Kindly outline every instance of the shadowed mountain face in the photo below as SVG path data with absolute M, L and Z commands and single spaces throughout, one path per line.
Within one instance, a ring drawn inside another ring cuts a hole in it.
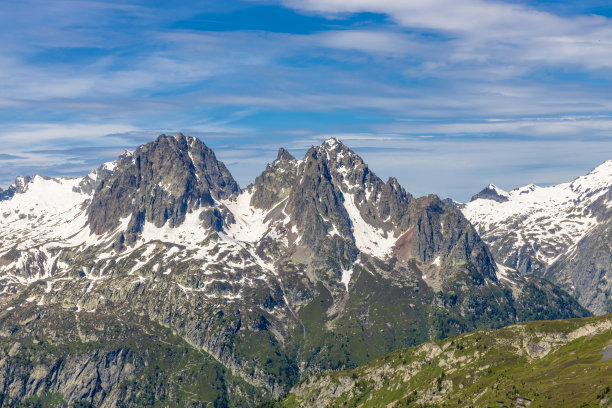
M 570 182 L 544 188 L 530 185 L 505 192 L 494 186 L 484 190 L 462 207 L 467 218 L 471 220 L 490 247 L 497 261 L 524 274 L 542 276 L 561 286 L 578 298 L 582 305 L 597 314 L 612 312 L 612 262 L 610 258 L 612 249 L 612 161 L 607 161 L 587 174 Z
M 490 185 L 486 187 L 477 194 L 471 197 L 471 202 L 479 199 L 483 199 L 492 200 L 500 203 L 508 201 L 508 194 L 491 183 Z
M 581 316 L 587 313 L 569 295 L 546 281 L 522 277 L 509 268 L 496 264 L 488 248 L 461 212 L 433 195 L 415 199 L 392 178 L 383 183 L 357 155 L 335 138 L 310 149 L 300 161 L 283 149 L 252 185 L 241 191 L 225 167 L 201 141 L 181 135 L 161 137 L 79 179 L 21 178 L 13 196 L 0 202 L 0 289 L 1 293 L 0 336 L 10 364 L 0 367 L 1 379 L 23 372 L 20 382 L 4 382 L 1 391 L 10 403 L 32 395 L 60 394 L 68 403 L 84 400 L 95 405 L 114 406 L 126 398 L 136 406 L 149 398 L 183 406 L 188 401 L 216 401 L 220 404 L 253 405 L 264 398 L 280 395 L 304 376 L 324 370 L 351 367 L 398 348 L 475 329 L 496 328 L 524 320 Z M 66 379 L 65 373 L 91 366 L 103 350 L 108 361 L 96 368 L 105 379 L 103 385 L 95 385 L 88 375 Z M 169 353 L 174 357 L 163 382 L 153 368 Z M 217 384 L 203 395 L 178 378 Z M 31 372 L 20 364 L 25 359 L 41 369 Z M 148 345 L 157 342 L 169 344 L 167 350 Z M 53 367 L 69 364 L 63 371 Z

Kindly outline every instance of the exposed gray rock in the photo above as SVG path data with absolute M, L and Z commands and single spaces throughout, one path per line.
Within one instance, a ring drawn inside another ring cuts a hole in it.
M 503 202 L 508 201 L 508 196 L 506 192 L 502 191 L 495 185 L 491 184 L 486 187 L 478 193 L 472 196 L 471 201 L 474 201 L 478 199 L 485 199 L 492 200 L 498 202 Z
M 168 222 L 171 227 L 182 223 L 186 214 L 199 207 L 213 205 L 213 199 L 222 199 L 239 192 L 239 187 L 225 166 L 217 160 L 213 152 L 198 139 L 178 134 L 173 137 L 162 135 L 155 141 L 139 147 L 132 155 L 121 157 L 117 162 L 117 169 L 106 178 L 102 178 L 97 186 L 88 210 L 89 222 L 92 232 L 99 234 L 110 231 L 118 227 L 120 218 L 130 217 L 130 227 L 133 233 L 137 233 L 143 221 L 151 222 L 159 228 Z
M 250 204 L 256 207 L 269 210 L 275 205 L 287 197 L 292 188 L 296 182 L 298 170 L 297 161 L 287 150 L 280 148 L 278 152 L 276 160 L 266 166 L 266 169 L 256 178 L 252 187 L 253 191 L 253 195 Z
M 25 192 L 27 188 L 27 184 L 33 179 L 29 176 L 25 177 L 17 177 L 14 183 L 12 184 L 5 190 L 0 189 L 0 201 L 7 200 L 11 199 L 16 193 L 21 193 Z

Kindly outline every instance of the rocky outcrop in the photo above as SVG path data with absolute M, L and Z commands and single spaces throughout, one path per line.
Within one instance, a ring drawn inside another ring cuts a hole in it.
M 294 185 L 298 176 L 298 162 L 286 149 L 280 148 L 278 152 L 277 157 L 272 163 L 267 165 L 265 170 L 256 178 L 252 187 L 253 193 L 250 203 L 253 207 L 269 210 L 274 206 L 286 198 Z
M 14 191 L 10 189 L 4 190 L 0 188 L 0 201 L 10 199 L 14 195 Z
M 7 200 L 11 199 L 16 193 L 24 193 L 27 189 L 27 184 L 31 181 L 32 177 L 27 176 L 25 177 L 17 177 L 14 183 L 9 186 L 7 190 L 0 190 L 0 201 Z
M 45 318 L 49 309 L 18 322 L 13 322 L 13 332 L 9 338 L 4 332 L 0 337 L 0 407 L 23 406 L 58 406 L 135 407 L 157 403 L 184 405 L 188 401 L 195 402 L 191 406 L 205 406 L 207 402 L 220 406 L 241 406 L 253 404 L 262 395 L 240 380 L 226 385 L 225 380 L 230 375 L 223 366 L 209 355 L 197 350 L 159 324 L 123 310 L 122 317 L 83 315 L 56 309 L 52 314 L 63 319 L 55 322 Z M 34 311 L 26 307 L 23 316 Z
M 486 187 L 478 193 L 471 197 L 471 201 L 474 201 L 478 199 L 483 199 L 492 200 L 500 203 L 508 201 L 508 194 L 504 191 L 500 189 L 496 186 L 492 184 Z
M 27 356 L 14 349 L 20 343 L 14 343 L 9 354 L 0 358 L 0 382 L 4 399 L 9 405 L 13 402 L 19 402 L 34 396 L 58 393 L 62 395 L 63 400 L 69 403 L 85 401 L 96 406 L 117 406 L 120 402 L 109 397 L 116 385 L 122 382 L 134 380 L 135 366 L 133 352 L 120 349 L 106 353 L 102 352 L 93 352 L 89 355 L 79 356 L 70 355 L 63 358 L 45 361 L 28 369 L 21 363 L 20 358 Z

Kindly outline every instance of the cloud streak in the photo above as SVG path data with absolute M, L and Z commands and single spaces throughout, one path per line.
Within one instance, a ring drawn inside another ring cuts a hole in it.
M 374 12 L 387 15 L 402 27 L 436 33 L 452 40 L 454 50 L 449 57 L 458 60 L 485 60 L 494 56 L 498 62 L 500 56 L 507 55 L 507 59 L 516 62 L 534 61 L 546 64 L 555 64 L 559 63 L 583 65 L 589 68 L 609 68 L 612 64 L 612 28 L 610 19 L 600 16 L 585 16 L 563 17 L 522 5 L 499 2 L 488 2 L 477 0 L 456 1 L 448 0 L 414 1 L 390 0 L 358 0 L 354 1 L 334 0 L 287 0 L 282 3 L 295 9 L 339 17 L 346 13 Z
M 22 173 L 80 174 L 121 152 L 120 146 L 130 149 L 163 133 L 181 131 L 199 136 L 218 151 L 244 186 L 274 157 L 277 146 L 284 145 L 298 152 L 327 135 L 343 135 L 383 175 L 397 175 L 419 195 L 431 191 L 463 198 L 491 181 L 504 186 L 564 180 L 559 162 L 572 171 L 584 170 L 612 157 L 612 74 L 612 23 L 609 17 L 571 13 L 571 8 L 562 15 L 533 6 L 502 2 L 433 0 L 429 1 L 371 0 L 287 0 L 263 7 L 257 2 L 231 1 L 221 6 L 188 1 L 172 8 L 144 1 L 108 2 L 55 1 L 37 2 L 26 0 L 9 4 L 0 14 L 2 53 L 0 59 L 0 117 L 4 125 L 0 138 L 4 148 L 0 161 L 0 186 Z M 256 14 L 273 12 L 298 13 L 305 27 L 274 26 L 273 19 Z M 401 175 L 418 173 L 417 166 L 429 176 L 424 182 Z

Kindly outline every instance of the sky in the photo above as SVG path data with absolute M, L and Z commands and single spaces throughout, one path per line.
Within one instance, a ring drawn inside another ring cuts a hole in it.
M 548 185 L 571 180 L 612 157 L 612 2 L 600 0 L 570 1 L 394 0 L 161 1 L 6 0 L 0 11 L 0 187 L 6 188 L 17 176 L 40 174 L 51 176 L 82 176 L 103 163 L 160 135 L 180 132 L 198 137 L 214 150 L 243 188 L 253 181 L 282 145 L 300 158 L 309 147 L 335 136 L 363 157 L 373 171 L 384 180 L 394 175 L 412 195 L 436 194 L 464 201 L 491 182 L 507 190 L 526 184 Z

